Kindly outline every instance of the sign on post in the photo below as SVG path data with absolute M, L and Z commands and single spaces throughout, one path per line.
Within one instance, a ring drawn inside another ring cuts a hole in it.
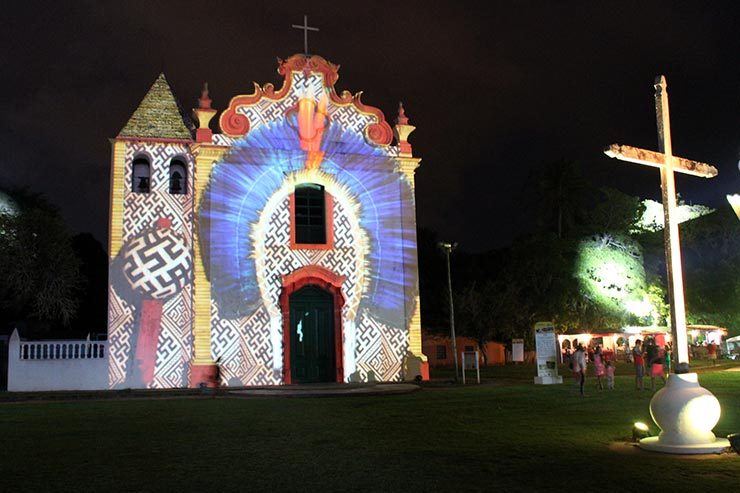
M 512 339 L 512 362 L 524 362 L 524 339 Z
M 466 351 L 462 353 L 462 378 L 463 384 L 466 384 L 466 369 L 471 369 L 475 368 L 476 372 L 477 383 L 480 384 L 480 372 L 479 361 L 480 359 L 478 351 Z M 468 360 L 472 360 L 470 365 L 466 365 L 466 354 L 468 359 Z
M 558 361 L 557 353 L 558 351 L 557 340 L 554 326 L 552 322 L 539 322 L 535 324 L 535 338 L 537 371 L 537 375 L 534 379 L 534 384 L 560 384 L 563 382 L 562 377 L 558 375 L 558 369 L 557 365 Z

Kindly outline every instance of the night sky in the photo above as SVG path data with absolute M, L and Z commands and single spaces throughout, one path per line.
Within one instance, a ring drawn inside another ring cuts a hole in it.
M 275 60 L 303 50 L 303 34 L 289 26 L 302 23 L 304 12 L 321 32 L 309 34 L 309 51 L 341 65 L 337 90 L 364 91 L 363 102 L 381 108 L 393 124 L 399 99 L 417 130 L 409 139 L 423 162 L 416 175 L 418 223 L 474 252 L 503 246 L 532 226 L 528 177 L 534 167 L 562 159 L 577 160 L 597 184 L 613 186 L 629 194 L 659 199 L 659 171 L 609 159 L 602 154 L 603 147 L 615 142 L 657 150 L 652 84 L 655 74 L 668 76 L 674 154 L 715 164 L 720 176 L 711 180 L 680 176 L 676 186 L 687 201 L 729 208 L 724 195 L 740 191 L 740 8 L 729 2 L 494 2 L 484 9 L 454 2 L 189 1 L 105 2 L 99 0 L 66 2 L 4 1 L 0 56 L 0 142 L 2 146 L 0 187 L 26 186 L 60 207 L 73 232 L 90 232 L 107 244 L 110 148 L 108 139 L 117 136 L 160 71 L 164 71 L 183 107 L 194 107 L 203 81 L 209 81 L 214 108 L 223 110 L 232 96 L 252 92 L 252 81 L 280 83 Z

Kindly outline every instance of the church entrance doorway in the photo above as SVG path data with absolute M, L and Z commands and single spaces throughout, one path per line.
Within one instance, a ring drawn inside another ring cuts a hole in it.
M 283 276 L 279 304 L 282 316 L 283 354 L 282 380 L 284 384 L 319 382 L 335 382 L 340 383 L 344 381 L 343 358 L 343 338 L 342 311 L 345 301 L 342 291 L 343 277 L 335 274 L 326 268 L 316 265 L 307 265 Z
M 310 284 L 296 291 L 289 296 L 290 312 L 290 370 L 292 383 L 304 383 L 327 382 L 335 381 L 335 337 L 333 295 L 317 286 Z

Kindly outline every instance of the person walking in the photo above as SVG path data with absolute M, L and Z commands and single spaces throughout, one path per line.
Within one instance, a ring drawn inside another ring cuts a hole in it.
M 638 339 L 635 341 L 635 345 L 631 352 L 635 368 L 635 382 L 637 390 L 643 390 L 643 381 L 645 366 L 642 347 L 642 341 Z
M 597 345 L 594 351 L 593 357 L 595 376 L 596 374 L 599 389 L 603 391 L 602 377 L 606 376 L 605 375 L 605 368 L 604 366 L 602 350 L 600 345 Z
M 579 344 L 575 353 L 574 354 L 574 369 L 579 373 L 580 377 L 579 388 L 580 386 L 580 395 L 583 396 L 584 394 L 585 377 L 586 373 L 587 361 L 586 353 L 582 344 Z

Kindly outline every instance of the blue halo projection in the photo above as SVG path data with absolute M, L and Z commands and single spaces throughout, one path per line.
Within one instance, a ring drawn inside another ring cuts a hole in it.
M 200 245 L 207 275 L 211 283 L 214 299 L 218 302 L 221 315 L 230 318 L 251 314 L 262 302 L 257 282 L 252 235 L 267 202 L 291 174 L 304 169 L 307 153 L 300 148 L 295 114 L 285 119 L 259 127 L 237 142 L 223 160 L 215 165 L 201 202 L 199 217 Z M 360 301 L 360 306 L 371 309 L 375 317 L 397 328 L 404 327 L 414 311 L 417 280 L 415 231 L 404 231 L 403 224 L 414 224 L 413 190 L 403 175 L 394 170 L 395 161 L 387 156 L 383 149 L 369 144 L 357 134 L 330 122 L 323 136 L 320 149 L 324 154 L 320 169 L 347 189 L 359 205 L 359 224 L 366 234 L 368 242 L 367 262 L 369 282 Z

